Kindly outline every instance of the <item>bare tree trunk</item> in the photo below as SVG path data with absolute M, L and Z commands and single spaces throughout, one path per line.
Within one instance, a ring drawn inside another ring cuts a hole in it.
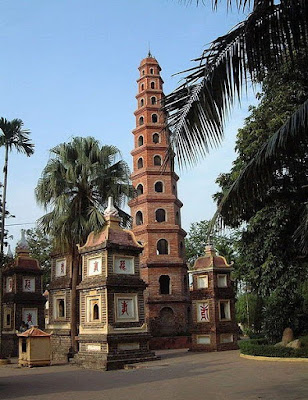
M 0 359 L 3 358 L 2 345 L 2 340 L 3 318 L 3 312 L 2 308 L 3 308 L 2 302 L 3 294 L 3 273 L 2 273 L 4 262 L 4 247 L 5 225 L 6 202 L 7 182 L 8 159 L 8 144 L 5 147 L 5 161 L 3 170 L 4 174 L 4 179 L 2 205 L 1 229 L 0 252 Z

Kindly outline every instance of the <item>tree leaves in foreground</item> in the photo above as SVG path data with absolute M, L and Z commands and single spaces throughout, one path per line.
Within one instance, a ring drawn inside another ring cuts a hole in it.
M 308 258 L 301 253 L 298 243 L 294 239 L 294 234 L 302 220 L 302 213 L 307 197 L 306 189 L 308 170 L 308 141 L 304 130 L 302 137 L 298 136 L 296 141 L 290 141 L 284 149 L 280 149 L 279 155 L 272 159 L 272 164 L 260 166 L 255 170 L 251 169 L 251 174 L 245 183 L 238 184 L 239 192 L 234 191 L 235 183 L 243 179 L 242 171 L 254 163 L 256 158 L 268 144 L 272 136 L 292 115 L 304 98 L 308 97 L 308 73 L 306 66 L 308 55 L 303 53 L 295 62 L 287 64 L 278 72 L 269 74 L 262 84 L 262 93 L 258 95 L 260 102 L 258 106 L 250 108 L 250 115 L 246 118 L 244 127 L 238 131 L 236 146 L 238 155 L 230 172 L 222 175 L 216 179 L 222 190 L 215 195 L 224 223 L 229 226 L 234 227 L 244 223 L 244 228 L 238 244 L 238 250 L 241 260 L 237 269 L 240 278 L 250 286 L 252 292 L 262 297 L 264 301 L 263 327 L 268 337 L 273 340 L 280 339 L 283 328 L 289 325 L 298 332 L 305 327 L 308 316 L 304 309 L 304 302 L 301 287 L 308 279 Z M 233 196 L 233 208 L 231 202 L 225 200 Z M 285 310 L 282 319 L 282 312 L 277 314 L 276 310 Z
M 188 73 L 184 78 L 184 83 L 167 96 L 164 101 L 164 109 L 169 115 L 169 126 L 171 130 L 171 145 L 178 159 L 179 165 L 195 163 L 208 152 L 210 148 L 219 144 L 223 137 L 223 131 L 224 121 L 235 101 L 241 98 L 243 86 L 251 82 L 261 82 L 270 71 L 278 70 L 291 60 L 293 63 L 294 56 L 307 47 L 308 39 L 308 2 L 303 0 L 256 0 L 251 2 L 243 0 L 238 2 L 227 1 L 229 5 L 234 4 L 240 8 L 245 8 L 251 4 L 253 8 L 247 19 L 237 25 L 228 33 L 214 40 L 209 48 L 204 51 L 202 55 L 194 60 L 197 65 L 182 73 Z

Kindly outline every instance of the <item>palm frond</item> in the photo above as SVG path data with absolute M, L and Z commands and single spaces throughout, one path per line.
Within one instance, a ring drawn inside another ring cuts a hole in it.
M 169 127 L 171 131 L 170 144 L 177 156 L 180 166 L 184 164 L 194 164 L 208 152 L 210 148 L 220 143 L 223 137 L 224 122 L 236 99 L 241 99 L 242 88 L 251 80 L 257 81 L 271 69 L 276 69 L 290 57 L 294 54 L 307 46 L 308 38 L 308 3 L 302 0 L 282 0 L 278 5 L 271 1 L 260 1 L 254 1 L 254 9 L 245 21 L 239 24 L 227 34 L 218 38 L 211 44 L 210 48 L 205 50 L 201 56 L 195 60 L 198 64 L 189 70 L 183 72 L 188 74 L 181 85 L 164 99 L 163 109 L 169 116 Z
M 229 189 L 224 195 L 218 207 L 218 213 L 223 216 L 234 215 L 240 215 L 245 207 L 250 204 L 258 199 L 262 200 L 275 177 L 275 171 L 287 168 L 287 164 L 286 157 L 281 157 L 297 150 L 296 146 L 301 144 L 303 140 L 307 140 L 308 134 L 308 100 L 306 100 L 288 119 L 285 123 L 261 148 L 242 171 L 238 177 Z

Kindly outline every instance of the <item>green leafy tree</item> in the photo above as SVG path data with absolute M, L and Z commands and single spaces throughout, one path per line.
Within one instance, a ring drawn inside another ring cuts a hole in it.
M 282 69 L 289 61 L 293 64 L 297 54 L 302 51 L 307 52 L 308 26 L 308 3 L 304 0 L 242 0 L 238 1 L 226 0 L 228 5 L 237 7 L 248 13 L 247 18 L 235 26 L 230 32 L 215 39 L 196 61 L 195 65 L 187 71 L 182 84 L 164 99 L 164 109 L 169 115 L 169 126 L 171 130 L 171 146 L 176 154 L 180 164 L 193 164 L 206 154 L 212 146 L 216 146 L 223 137 L 223 126 L 227 115 L 236 100 L 241 98 L 243 86 L 251 83 L 262 82 L 270 73 Z M 307 129 L 308 122 L 308 103 L 306 96 L 300 106 L 292 112 L 292 122 L 284 126 L 281 132 L 283 136 L 290 135 L 302 135 L 303 128 Z M 217 6 L 219 0 L 212 0 L 213 6 Z
M 191 269 L 194 263 L 197 258 L 203 256 L 206 244 L 208 243 L 210 227 L 210 221 L 203 220 L 203 221 L 192 223 L 189 230 L 187 238 L 185 239 L 186 255 L 188 263 Z M 225 257 L 229 263 L 236 260 L 237 256 L 236 245 L 238 232 L 233 232 L 229 235 L 212 235 L 211 240 L 213 243 L 219 254 Z
M 35 228 L 26 230 L 26 236 L 28 244 L 30 249 L 30 253 L 33 258 L 37 259 L 40 265 L 43 272 L 43 286 L 45 290 L 50 282 L 51 266 L 51 257 L 52 247 L 51 240 L 40 228 L 36 227 Z
M 223 190 L 214 196 L 219 204 L 218 210 L 225 223 L 234 227 L 244 223 L 245 228 L 239 241 L 238 251 L 241 255 L 241 261 L 237 270 L 241 279 L 250 285 L 253 292 L 262 297 L 266 305 L 264 313 L 264 330 L 271 339 L 279 339 L 283 329 L 288 323 L 297 331 L 303 324 L 303 320 L 308 317 L 304 312 L 299 282 L 304 282 L 308 279 L 307 266 L 307 255 L 301 254 L 298 243 L 294 240 L 294 234 L 301 224 L 307 196 L 305 187 L 308 170 L 307 158 L 308 154 L 307 139 L 305 135 L 296 143 L 290 142 L 278 159 L 272 159 L 272 165 L 265 166 L 255 160 L 262 151 L 269 151 L 269 140 L 280 125 L 287 121 L 308 94 L 308 73 L 305 67 L 308 57 L 306 53 L 297 57 L 296 61 L 285 64 L 279 72 L 271 73 L 263 82 L 259 105 L 252 108 L 243 128 L 239 130 L 236 145 L 238 155 L 229 174 L 222 174 L 217 181 Z M 271 330 L 271 321 L 274 325 Z
M 237 322 L 241 323 L 244 327 L 246 332 L 249 333 L 251 332 L 258 333 L 262 330 L 262 323 L 263 301 L 261 297 L 253 293 L 243 293 L 238 296 L 237 301 L 235 305 L 236 309 L 236 316 Z
M 90 232 L 100 230 L 105 222 L 103 214 L 109 196 L 113 196 L 115 204 L 119 209 L 123 206 L 127 198 L 132 196 L 133 190 L 129 180 L 129 169 L 126 163 L 120 159 L 119 150 L 113 146 L 101 146 L 97 140 L 92 137 L 77 137 L 68 143 L 62 143 L 51 150 L 51 157 L 44 170 L 36 188 L 36 196 L 38 203 L 51 210 L 40 219 L 40 226 L 46 234 L 52 238 L 54 249 L 73 254 L 71 309 L 71 333 L 73 350 L 76 350 L 75 337 L 77 333 L 76 314 L 76 290 L 78 275 L 78 270 L 80 261 L 77 250 L 76 244 L 83 245 Z M 127 221 L 129 216 L 120 209 L 120 215 Z

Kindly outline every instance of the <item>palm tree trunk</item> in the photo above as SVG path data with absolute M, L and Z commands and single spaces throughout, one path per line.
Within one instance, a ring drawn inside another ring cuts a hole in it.
M 72 252 L 72 278 L 71 301 L 71 336 L 72 352 L 74 355 L 77 351 L 77 344 L 76 340 L 77 332 L 77 286 L 78 277 L 79 261 L 79 257 L 77 253 L 75 247 Z
M 3 358 L 2 347 L 2 340 L 3 318 L 2 306 L 3 290 L 3 276 L 2 271 L 4 264 L 4 246 L 5 224 L 6 202 L 7 181 L 8 167 L 8 144 L 6 144 L 5 149 L 5 161 L 3 170 L 4 174 L 4 179 L 2 205 L 1 229 L 0 255 L 1 260 L 0 261 L 0 359 Z

